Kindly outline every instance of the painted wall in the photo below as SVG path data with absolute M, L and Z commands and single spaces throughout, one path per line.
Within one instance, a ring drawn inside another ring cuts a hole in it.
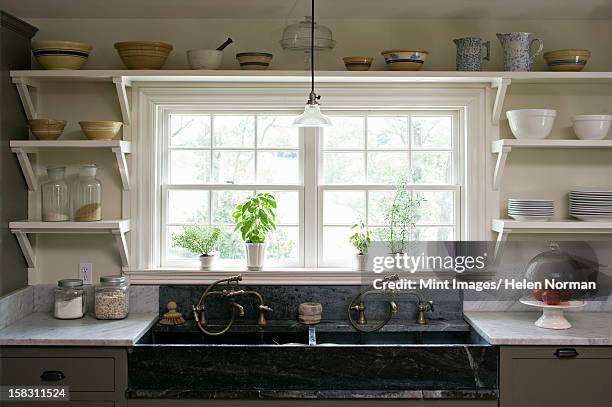
M 386 69 L 379 53 L 383 49 L 412 47 L 430 50 L 431 57 L 424 67 L 428 70 L 454 70 L 454 37 L 477 35 L 492 41 L 493 60 L 487 67 L 494 70 L 501 67 L 501 49 L 494 32 L 523 30 L 531 31 L 544 38 L 545 50 L 574 47 L 588 47 L 594 53 L 587 70 L 612 71 L 612 48 L 608 45 L 612 34 L 612 21 L 501 21 L 441 20 L 419 21 L 385 20 L 338 20 L 322 22 L 333 29 L 337 44 L 335 51 L 320 54 L 319 69 L 343 69 L 341 56 L 360 54 L 376 56 L 373 69 Z M 41 29 L 36 39 L 67 39 L 91 42 L 95 49 L 85 69 L 113 69 L 123 67 L 112 46 L 114 42 L 124 40 L 162 40 L 174 44 L 175 48 L 165 67 L 181 69 L 187 68 L 185 50 L 200 47 L 215 47 L 230 35 L 236 42 L 225 54 L 223 69 L 238 69 L 234 54 L 240 51 L 272 51 L 275 55 L 273 69 L 302 69 L 303 55 L 280 50 L 278 43 L 286 20 L 49 20 L 32 19 L 32 23 Z M 558 217 L 566 216 L 566 195 L 570 188 L 581 186 L 612 186 L 612 151 L 539 151 L 513 151 L 510 157 L 501 192 L 502 203 L 509 197 L 538 197 L 555 199 Z M 119 272 L 120 262 L 112 236 L 55 235 L 38 237 L 37 244 L 39 269 L 34 281 L 42 283 L 54 283 L 57 279 L 77 276 L 79 262 L 93 262 L 95 282 L 102 275 Z M 504 108 L 554 108 L 559 111 L 552 138 L 573 138 L 570 116 L 582 113 L 612 113 L 612 85 L 516 85 L 511 88 Z M 69 85 L 59 83 L 45 85 L 41 91 L 41 111 L 43 115 L 69 120 L 64 138 L 82 138 L 77 121 L 99 119 L 120 120 L 120 113 L 112 84 Z M 81 153 L 56 151 L 40 155 L 40 165 L 59 163 L 69 165 L 69 174 L 76 174 L 78 164 L 96 162 L 99 166 L 99 177 L 104 184 L 103 215 L 107 219 L 120 217 L 120 180 L 111 152 Z M 500 127 L 501 137 L 512 137 L 505 118 Z M 543 60 L 539 58 L 535 69 L 546 70 Z

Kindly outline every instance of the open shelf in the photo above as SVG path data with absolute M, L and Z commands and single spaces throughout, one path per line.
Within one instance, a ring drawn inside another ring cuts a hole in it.
M 131 154 L 131 142 L 120 140 L 11 140 L 10 145 L 12 152 L 16 154 L 29 189 L 31 191 L 37 190 L 38 186 L 38 179 L 27 154 L 35 153 L 41 148 L 103 148 L 110 149 L 115 155 L 122 182 L 123 188 L 126 191 L 130 189 L 129 169 L 127 163 L 126 154 Z
M 560 219 L 549 221 L 518 221 L 510 219 L 493 219 L 492 224 L 492 230 L 498 233 L 495 249 L 495 256 L 499 253 L 502 248 L 510 233 L 520 233 L 561 234 L 573 233 L 596 234 L 612 234 L 612 220 L 603 222 L 587 222 L 578 220 L 566 219 Z
M 132 86 L 132 82 L 250 82 L 273 83 L 306 83 L 311 81 L 309 71 L 271 70 L 252 71 L 236 70 L 34 70 L 30 71 L 11 71 L 12 80 L 17 87 L 28 119 L 37 118 L 36 108 L 29 88 L 37 89 L 42 82 L 80 81 L 85 82 L 111 82 L 115 85 L 124 123 L 129 124 L 131 120 L 127 88 Z M 491 71 L 473 72 L 439 71 L 317 71 L 316 75 L 318 83 L 482 83 L 497 89 L 492 114 L 492 124 L 498 125 L 507 89 L 511 83 L 612 83 L 612 72 L 507 72 Z
M 16 236 L 29 268 L 35 268 L 36 264 L 34 251 L 27 235 L 33 234 L 111 234 L 115 236 L 121 258 L 122 265 L 124 269 L 129 269 L 129 253 L 125 234 L 131 230 L 131 224 L 130 220 L 107 220 L 87 222 L 75 222 L 71 221 L 63 222 L 45 222 L 38 220 L 24 220 L 9 222 L 9 229 Z
M 508 155 L 514 148 L 537 149 L 612 149 L 612 140 L 567 140 L 555 139 L 533 140 L 503 139 L 492 142 L 491 152 L 497 155 L 493 181 L 493 186 L 494 190 L 499 190 Z

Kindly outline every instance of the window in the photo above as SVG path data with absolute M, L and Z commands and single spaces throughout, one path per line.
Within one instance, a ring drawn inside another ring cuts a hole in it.
M 197 86 L 133 87 L 137 119 L 133 121 L 133 150 L 131 168 L 136 179 L 129 194 L 129 215 L 133 220 L 130 242 L 132 267 L 130 276 L 140 282 L 153 283 L 178 281 L 190 283 L 214 278 L 180 269 L 199 267 L 196 256 L 173 247 L 171 237 L 185 224 L 217 225 L 226 232 L 221 243 L 219 268 L 245 267 L 243 245 L 230 216 L 237 202 L 258 191 L 269 191 L 277 197 L 279 231 L 270 237 L 266 268 L 351 268 L 354 252 L 347 239 L 350 226 L 361 217 L 379 239 L 387 227 L 385 211 L 400 179 L 406 180 L 412 196 L 424 198 L 413 237 L 423 240 L 482 240 L 488 237 L 488 220 L 498 209 L 489 205 L 488 192 L 492 188 L 485 111 L 485 89 L 423 86 L 366 84 L 357 88 L 341 84 L 320 84 L 324 98 L 324 112 L 332 118 L 335 126 L 324 129 L 297 129 L 290 125 L 294 117 L 303 111 L 304 91 L 289 84 L 201 84 Z M 273 270 L 252 278 L 262 283 L 359 283 L 358 278 L 341 270 L 317 270 L 317 278 L 307 270 L 291 270 L 295 277 Z
M 194 267 L 194 255 L 172 246 L 172 234 L 180 232 L 182 225 L 195 224 L 221 227 L 223 232 L 219 247 L 220 265 L 229 267 L 243 264 L 244 251 L 240 236 L 233 231 L 232 213 L 235 205 L 254 193 L 266 191 L 274 194 L 278 201 L 278 229 L 269 239 L 267 259 L 269 266 L 305 267 L 305 228 L 315 230 L 316 242 L 311 242 L 317 260 L 308 262 L 310 266 L 348 266 L 353 252 L 347 240 L 351 225 L 360 219 L 364 220 L 377 240 L 384 240 L 387 223 L 385 212 L 393 198 L 398 182 L 403 180 L 413 195 L 423 198 L 414 237 L 419 240 L 454 240 L 459 234 L 458 214 L 460 194 L 458 169 L 458 116 L 456 111 L 351 111 L 329 112 L 335 126 L 321 130 L 292 128 L 291 123 L 297 112 L 273 112 L 199 110 L 173 109 L 166 111 L 163 120 L 162 200 L 161 263 L 167 267 Z M 305 149 L 316 149 L 307 153 L 318 162 L 304 174 Z M 304 207 L 316 207 L 316 216 L 305 216 Z M 315 194 L 304 194 L 314 182 Z M 304 138 L 315 138 L 317 142 L 304 143 Z
M 423 199 L 417 215 L 414 240 L 458 240 L 460 229 L 459 219 L 460 185 L 458 147 L 458 114 L 454 111 L 375 111 L 345 113 L 331 116 L 335 127 L 324 129 L 320 157 L 319 194 L 320 198 L 319 257 L 320 264 L 333 266 L 345 265 L 355 251 L 347 240 L 351 225 L 361 218 L 373 233 L 375 240 L 386 240 L 385 228 L 389 225 L 385 214 L 394 197 L 396 187 L 400 183 L 404 184 L 414 197 Z
M 179 233 L 183 225 L 194 224 L 220 227 L 223 231 L 218 250 L 221 266 L 237 266 L 243 263 L 244 251 L 240 235 L 233 231 L 232 215 L 235 206 L 250 195 L 259 192 L 272 192 L 278 201 L 277 229 L 269 239 L 267 257 L 271 264 L 296 267 L 301 265 L 303 234 L 301 228 L 300 203 L 302 199 L 302 151 L 299 132 L 290 125 L 296 113 L 279 114 L 247 112 L 236 110 L 230 112 L 216 111 L 187 111 L 182 109 L 168 112 L 164 115 L 164 151 L 162 185 L 162 265 L 185 267 L 193 265 L 193 254 L 172 246 L 172 234 Z

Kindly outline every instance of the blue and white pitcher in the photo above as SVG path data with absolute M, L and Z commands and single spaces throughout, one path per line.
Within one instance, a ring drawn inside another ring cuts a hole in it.
M 543 42 L 541 38 L 531 39 L 531 33 L 523 32 L 512 32 L 510 33 L 497 33 L 496 35 L 500 41 L 504 51 L 504 71 L 530 71 L 535 58 L 538 55 L 543 51 Z M 531 49 L 534 42 L 539 42 L 539 46 L 536 52 L 532 54 Z
M 490 41 L 483 42 L 481 38 L 475 37 L 467 37 L 463 38 L 455 39 L 452 41 L 457 45 L 456 68 L 457 71 L 482 71 L 482 59 L 490 61 Z M 482 57 L 482 49 L 483 45 L 486 49 L 486 55 Z

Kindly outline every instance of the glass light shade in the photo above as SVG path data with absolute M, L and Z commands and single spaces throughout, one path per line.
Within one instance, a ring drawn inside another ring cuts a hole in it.
M 293 125 L 297 127 L 327 127 L 332 126 L 331 120 L 326 116 L 321 113 L 320 108 L 318 104 L 306 104 L 305 108 L 304 113 L 299 116 L 294 120 Z
M 310 51 L 311 41 L 311 30 L 312 20 L 309 15 L 304 21 L 286 26 L 283 32 L 282 38 L 280 42 L 281 47 L 286 50 L 301 51 Z M 318 51 L 328 51 L 334 48 L 335 44 L 331 30 L 327 27 L 314 22 L 314 49 Z

